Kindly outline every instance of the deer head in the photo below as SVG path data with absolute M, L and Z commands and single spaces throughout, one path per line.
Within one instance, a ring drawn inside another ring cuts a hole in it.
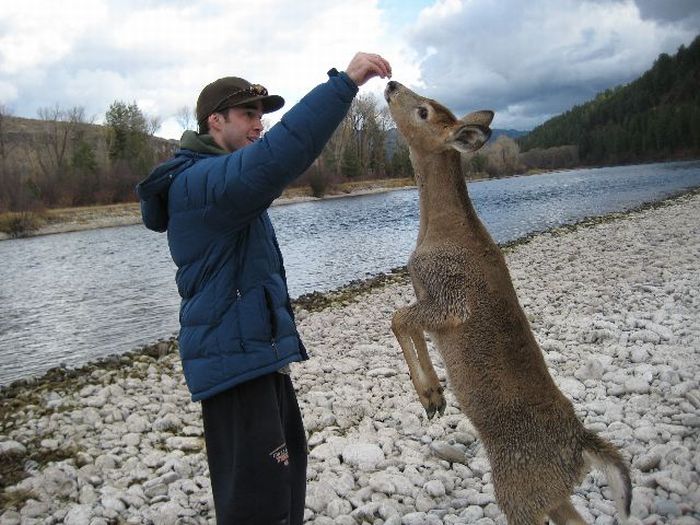
M 481 148 L 491 135 L 490 124 L 495 114 L 489 110 L 483 110 L 470 113 L 461 119 L 457 119 L 447 108 L 435 101 L 418 95 L 398 82 L 389 81 L 385 90 L 385 97 L 388 103 L 390 112 L 400 132 L 413 150 L 419 153 L 437 153 L 452 149 L 462 152 L 472 152 Z

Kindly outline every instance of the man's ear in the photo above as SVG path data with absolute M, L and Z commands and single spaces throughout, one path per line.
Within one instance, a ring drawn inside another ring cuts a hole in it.
M 208 125 L 209 129 L 210 130 L 214 129 L 218 131 L 221 127 L 221 115 L 218 113 L 211 113 L 207 118 Z
M 473 152 L 481 148 L 491 135 L 491 131 L 488 127 L 477 125 L 458 123 L 455 127 L 448 140 L 448 144 L 455 149 L 463 153 Z

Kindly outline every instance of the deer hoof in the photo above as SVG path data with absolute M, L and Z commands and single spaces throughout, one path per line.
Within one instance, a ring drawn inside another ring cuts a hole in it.
M 430 421 L 437 411 L 441 415 L 443 415 L 446 407 L 446 402 L 442 393 L 442 387 L 428 389 L 423 404 L 426 411 L 427 417 Z

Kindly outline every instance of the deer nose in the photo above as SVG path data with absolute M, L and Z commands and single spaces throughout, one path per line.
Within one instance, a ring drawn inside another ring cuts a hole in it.
M 395 81 L 389 81 L 385 89 L 384 94 L 386 101 L 389 102 L 390 97 L 392 93 L 398 89 L 399 83 Z

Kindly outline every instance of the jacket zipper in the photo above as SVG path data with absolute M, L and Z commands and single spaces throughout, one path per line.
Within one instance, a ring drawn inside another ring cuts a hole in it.
M 275 335 L 277 329 L 275 316 L 274 309 L 274 302 L 270 293 L 267 288 L 263 287 L 264 296 L 265 298 L 268 311 L 270 318 L 270 324 L 271 332 L 270 343 L 275 354 L 276 359 L 279 359 L 279 354 L 278 349 L 276 344 Z
M 240 318 L 240 304 L 241 294 L 240 289 L 237 288 L 235 291 L 236 293 L 236 302 L 239 303 L 237 306 L 239 310 L 238 315 L 236 315 L 236 318 L 238 326 L 239 341 L 239 345 L 241 352 L 245 352 L 245 348 L 243 344 L 243 337 Z

